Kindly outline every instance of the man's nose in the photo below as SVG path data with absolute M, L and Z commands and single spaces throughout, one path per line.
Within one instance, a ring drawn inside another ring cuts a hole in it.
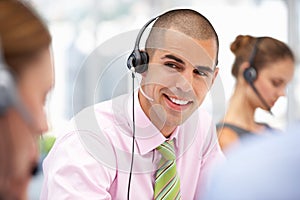
M 179 73 L 178 74 L 176 80 L 177 78 L 176 83 L 176 88 L 178 88 L 185 92 L 187 92 L 191 90 L 192 90 L 193 81 L 194 81 L 193 71 L 184 70 L 183 72 Z

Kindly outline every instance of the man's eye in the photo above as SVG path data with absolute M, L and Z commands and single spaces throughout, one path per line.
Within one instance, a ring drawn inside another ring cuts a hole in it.
M 165 63 L 166 66 L 172 68 L 176 68 L 178 67 L 174 64 L 172 63 Z
M 201 76 L 206 76 L 207 77 L 208 76 L 207 72 L 202 71 L 195 69 L 194 68 L 194 73 L 195 73 Z

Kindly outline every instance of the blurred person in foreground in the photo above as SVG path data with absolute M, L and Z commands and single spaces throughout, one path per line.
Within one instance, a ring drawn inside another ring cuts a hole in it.
M 254 200 L 296 200 L 300 199 L 300 177 L 300 151 L 298 150 L 300 143 L 300 122 L 294 124 L 281 134 L 271 134 L 271 136 L 263 138 L 253 137 L 245 142 L 243 146 L 236 146 L 228 151 L 227 162 L 216 167 L 211 183 L 209 185 L 208 190 L 205 196 L 205 200 L 222 200 L 226 199 L 231 200 Z
M 32 176 L 36 170 L 39 157 L 39 151 L 37 141 L 38 137 L 48 129 L 44 108 L 47 94 L 53 86 L 54 78 L 52 58 L 50 47 L 51 41 L 51 37 L 47 28 L 41 19 L 33 8 L 25 2 L 14 0 L 0 0 L 0 50 L 1 54 L 0 85 L 0 168 L 0 200 L 21 199 L 28 199 L 27 188 Z
M 234 144 L 238 144 L 249 137 L 261 135 L 267 135 L 268 130 L 275 129 L 265 123 L 257 122 L 255 118 L 255 112 L 258 107 L 272 114 L 271 109 L 280 96 L 285 96 L 288 83 L 292 80 L 294 74 L 295 64 L 294 56 L 290 48 L 284 43 L 276 39 L 269 37 L 255 37 L 247 35 L 239 35 L 231 45 L 230 49 L 235 54 L 235 60 L 232 67 L 232 74 L 236 79 L 236 84 L 223 120 L 217 124 L 217 128 L 220 145 L 224 152 Z

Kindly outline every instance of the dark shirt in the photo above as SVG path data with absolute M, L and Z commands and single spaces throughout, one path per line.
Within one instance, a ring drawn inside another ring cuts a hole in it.
M 229 123 L 218 123 L 216 126 L 217 130 L 222 129 L 224 127 L 228 128 L 232 130 L 237 133 L 237 134 L 239 137 L 240 138 L 248 137 L 253 135 L 254 134 L 250 131 L 237 126 Z M 258 123 L 261 125 L 265 126 L 266 130 L 266 131 L 270 132 L 274 132 L 272 131 L 276 129 L 274 129 L 267 124 L 265 123 Z

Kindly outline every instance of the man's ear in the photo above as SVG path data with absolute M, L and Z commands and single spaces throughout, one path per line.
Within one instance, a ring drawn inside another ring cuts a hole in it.
M 213 85 L 216 78 L 218 74 L 219 70 L 219 69 L 220 68 L 216 67 L 213 73 L 213 76 L 212 81 L 210 87 L 210 89 L 212 85 Z

